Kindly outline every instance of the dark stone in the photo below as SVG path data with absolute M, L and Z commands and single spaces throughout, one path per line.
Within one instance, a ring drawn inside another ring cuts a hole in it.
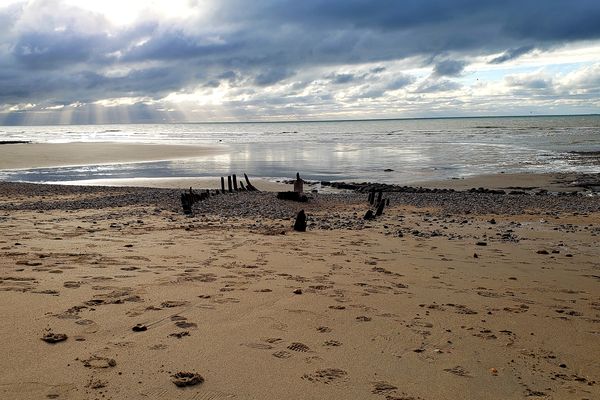
M 306 223 L 306 215 L 303 209 L 298 213 L 294 226 L 294 230 L 300 232 L 305 232 L 307 224 Z
M 301 202 L 308 202 L 308 198 L 306 195 L 296 192 L 292 192 L 289 191 L 285 192 L 278 192 L 277 197 L 279 199 L 283 200 L 287 200 Z

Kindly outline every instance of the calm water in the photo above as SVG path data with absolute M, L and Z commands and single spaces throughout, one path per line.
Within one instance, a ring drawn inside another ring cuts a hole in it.
M 90 142 L 107 141 L 137 143 L 183 144 L 205 144 L 227 146 L 229 154 L 179 161 L 83 166 L 79 167 L 0 171 L 0 180 L 17 180 L 35 182 L 54 182 L 96 179 L 220 176 L 233 173 L 277 179 L 293 177 L 298 170 L 306 180 L 376 181 L 401 184 L 425 180 L 433 180 L 491 173 L 580 171 L 585 172 L 600 172 L 598 157 L 582 157 L 571 152 L 600 152 L 600 116 L 558 116 L 553 117 L 478 118 L 320 122 L 187 124 L 64 126 L 0 127 L 0 140 L 28 140 L 36 142 Z

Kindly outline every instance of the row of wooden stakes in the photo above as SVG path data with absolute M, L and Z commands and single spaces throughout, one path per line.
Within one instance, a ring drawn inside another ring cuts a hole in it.
M 363 218 L 366 220 L 370 220 L 374 219 L 378 216 L 382 215 L 386 205 L 389 206 L 390 202 L 389 198 L 383 200 L 383 192 L 378 190 L 377 195 L 377 199 L 375 199 L 376 195 L 376 191 L 370 191 L 368 197 L 368 201 L 371 206 L 375 206 L 375 213 L 373 210 L 369 209 L 366 213 Z
M 221 176 L 221 190 L 216 189 L 211 193 L 210 189 L 208 189 L 204 192 L 194 192 L 190 186 L 189 192 L 185 192 L 181 194 L 181 204 L 185 214 L 192 214 L 193 205 L 198 202 L 207 199 L 212 195 L 216 195 L 228 193 L 236 193 L 241 191 L 256 192 L 260 191 L 250 183 L 248 176 L 244 173 L 245 186 L 241 180 L 238 182 L 236 174 L 227 176 L 227 191 L 225 188 L 225 178 Z

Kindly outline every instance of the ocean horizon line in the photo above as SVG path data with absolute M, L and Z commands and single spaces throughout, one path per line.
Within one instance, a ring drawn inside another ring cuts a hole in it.
M 462 116 L 413 117 L 381 118 L 363 118 L 341 119 L 327 119 L 271 120 L 217 121 L 188 121 L 176 122 L 172 121 L 168 122 L 162 121 L 130 122 L 115 122 L 93 123 L 63 124 L 21 124 L 17 125 L 7 124 L 0 124 L 1 127 L 30 127 L 53 126 L 95 126 L 118 125 L 211 125 L 246 124 L 275 124 L 298 123 L 330 123 L 353 122 L 403 121 L 450 120 L 489 119 L 530 118 L 550 118 L 583 117 L 600 117 L 600 113 L 586 113 L 584 114 L 552 114 L 498 115 Z

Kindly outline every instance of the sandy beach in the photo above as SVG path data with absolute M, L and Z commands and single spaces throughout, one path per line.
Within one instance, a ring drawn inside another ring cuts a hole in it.
M 594 399 L 600 397 L 600 329 L 599 203 L 598 197 L 450 192 L 438 193 L 385 193 L 391 204 L 374 222 L 361 219 L 368 207 L 366 193 L 318 194 L 305 204 L 277 200 L 274 193 L 246 193 L 218 195 L 196 205 L 194 217 L 180 213 L 179 190 L 38 185 L 0 183 L 0 300 L 2 347 L 0 395 L 12 399 L 174 399 L 467 399 Z M 182 388 L 174 383 L 179 372 L 201 375 L 204 383 Z M 308 232 L 301 233 L 291 230 L 295 214 L 303 207 L 309 217 Z M 51 344 L 40 339 L 51 332 L 50 338 L 67 339 Z

